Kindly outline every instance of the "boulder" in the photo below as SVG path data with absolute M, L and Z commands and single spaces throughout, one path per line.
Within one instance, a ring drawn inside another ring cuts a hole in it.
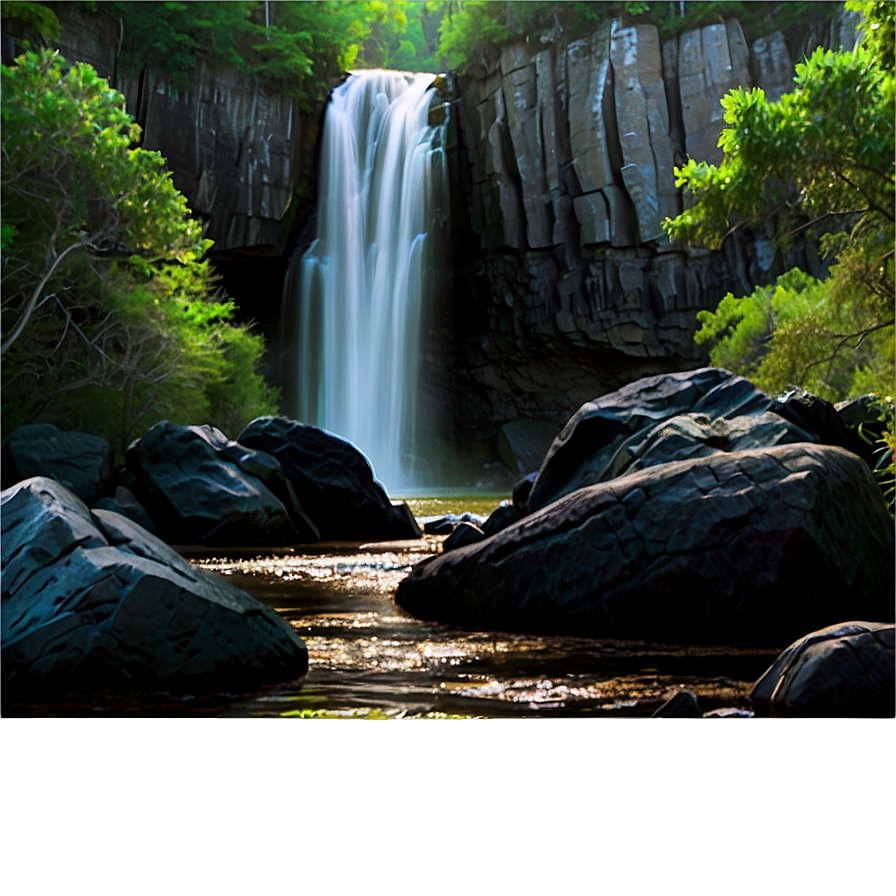
M 93 508 L 112 511 L 126 517 L 153 535 L 159 535 L 149 515 L 130 490 L 122 486 L 117 486 L 113 498 L 102 498 L 94 503 Z
M 439 535 L 449 535 L 461 522 L 467 522 L 471 523 L 475 526 L 481 528 L 486 519 L 478 514 L 466 512 L 461 515 L 450 513 L 443 516 L 425 520 L 423 530 L 426 534 Z
M 47 688 L 51 690 L 137 688 L 180 690 L 235 688 L 298 678 L 308 670 L 306 646 L 283 618 L 222 578 L 193 567 L 170 548 L 122 515 L 103 510 L 90 511 L 74 494 L 50 479 L 36 476 L 2 492 L 2 677 L 4 689 Z
M 768 414 L 774 402 L 745 379 L 720 368 L 703 368 L 692 371 L 643 378 L 582 406 L 560 432 L 548 452 L 529 495 L 527 507 L 530 513 L 579 488 L 608 480 L 653 464 L 678 460 L 694 454 L 754 447 L 788 441 L 815 441 L 809 434 Z M 755 422 L 717 423 L 756 415 L 763 415 Z M 691 414 L 688 420 L 669 421 Z
M 896 712 L 896 691 L 894 687 L 894 627 L 893 623 L 845 622 L 816 631 L 798 640 L 785 650 L 754 686 L 750 697 L 757 713 L 785 716 L 814 716 L 893 717 Z
M 683 644 L 781 645 L 848 612 L 885 620 L 892 617 L 893 548 L 892 527 L 885 503 L 867 465 L 853 454 L 836 447 L 799 444 L 713 455 L 657 466 L 575 491 L 482 542 L 422 561 L 399 586 L 395 600 L 417 617 L 458 625 L 550 634 L 633 638 Z
M 276 459 L 265 453 L 229 440 L 223 433 L 211 426 L 180 426 L 163 420 L 128 447 L 126 458 L 129 487 L 150 515 L 157 529 L 169 543 L 185 544 L 196 543 L 212 546 L 265 545 L 275 546 L 318 541 L 318 531 L 297 500 Z
M 502 425 L 497 434 L 497 450 L 500 461 L 518 476 L 524 476 L 537 471 L 559 430 L 558 425 L 532 420 L 515 420 Z
M 503 501 L 488 517 L 481 527 L 483 532 L 488 536 L 495 534 L 516 522 L 520 519 L 520 515 L 513 503 L 509 501 Z
M 678 415 L 651 428 L 641 442 L 627 446 L 631 454 L 631 460 L 624 472 L 629 473 L 655 465 L 709 455 L 721 451 L 729 452 L 809 441 L 807 433 L 772 412 L 728 418 L 722 417 L 714 418 L 707 414 L 693 413 Z
M 66 486 L 85 502 L 91 504 L 111 491 L 113 468 L 113 456 L 111 447 L 106 439 L 90 434 L 61 430 L 51 424 L 32 424 L 19 427 L 12 432 L 8 441 L 9 459 L 14 467 L 15 481 L 40 476 L 51 478 Z
M 692 691 L 683 689 L 674 693 L 653 713 L 653 717 L 660 718 L 703 718 L 697 695 Z
M 475 485 L 475 489 L 487 492 L 511 492 L 517 481 L 517 477 L 500 461 L 484 464 L 480 476 Z
M 538 474 L 534 472 L 529 474 L 515 484 L 512 490 L 511 500 L 514 507 L 517 511 L 519 517 L 526 516 L 528 500 L 532 487 Z
M 387 540 L 420 538 L 422 534 L 412 514 L 402 505 L 393 505 L 382 486 L 375 480 L 372 468 L 362 453 L 349 442 L 319 428 L 282 417 L 265 416 L 252 421 L 238 437 L 238 444 L 269 454 L 279 462 L 300 503 L 325 540 Z
M 800 390 L 791 390 L 777 398 L 772 404 L 770 410 L 798 426 L 810 435 L 812 440 L 824 444 L 840 446 L 861 455 L 863 450 L 863 444 L 856 432 L 850 432 L 834 405 L 816 395 Z
M 482 529 L 470 522 L 462 522 L 455 526 L 453 530 L 443 543 L 442 548 L 443 552 L 451 551 L 463 547 L 481 542 L 486 536 Z

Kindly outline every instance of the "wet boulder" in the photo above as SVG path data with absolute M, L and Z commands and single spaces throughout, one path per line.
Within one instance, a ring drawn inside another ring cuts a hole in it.
M 778 647 L 847 613 L 892 620 L 893 544 L 892 527 L 885 503 L 868 467 L 855 455 L 835 447 L 800 444 L 712 455 L 648 468 L 611 481 L 578 489 L 486 540 L 420 562 L 399 586 L 395 601 L 417 617 L 465 626 L 550 634 L 633 638 L 683 644 L 706 643 Z
M 651 465 L 679 460 L 696 454 L 755 447 L 756 440 L 750 441 L 745 423 L 733 432 L 730 427 L 713 432 L 713 422 L 768 414 L 773 401 L 745 379 L 720 368 L 703 368 L 698 370 L 647 377 L 585 404 L 576 412 L 551 445 L 528 497 L 527 510 L 531 513 L 577 489 L 612 479 Z M 815 441 L 812 437 L 780 418 L 763 416 L 761 424 L 768 436 L 777 431 L 776 441 Z M 690 416 L 694 424 L 686 434 L 681 423 L 677 439 L 663 438 L 663 427 L 675 418 Z
M 298 501 L 277 460 L 263 452 L 233 442 L 213 426 L 180 426 L 163 420 L 129 446 L 126 457 L 128 487 L 150 515 L 158 531 L 168 543 L 181 544 L 197 543 L 210 546 L 265 545 L 275 546 L 318 541 L 318 532 Z
M 2 492 L 2 681 L 8 693 L 34 688 L 48 690 L 146 688 L 187 691 L 244 688 L 256 683 L 292 680 L 307 672 L 307 648 L 283 617 L 219 577 L 195 568 L 158 539 L 117 513 L 90 509 L 73 494 L 52 480 L 37 476 Z
M 785 650 L 754 686 L 750 697 L 757 713 L 783 716 L 844 717 L 893 717 L 896 712 L 896 691 L 894 687 L 894 627 L 893 623 L 845 622 L 816 631 L 798 640 Z
M 239 444 L 271 455 L 279 462 L 302 506 L 325 540 L 384 540 L 421 538 L 422 533 L 406 505 L 393 505 L 382 486 L 375 480 L 373 470 L 364 455 L 349 442 L 322 429 L 285 418 L 268 416 L 253 420 L 238 437 Z
M 12 482 L 38 476 L 48 477 L 61 483 L 89 504 L 110 493 L 113 474 L 113 457 L 111 447 L 106 439 L 90 434 L 61 430 L 51 424 L 32 424 L 19 427 L 10 434 L 7 446 L 9 460 L 14 468 Z

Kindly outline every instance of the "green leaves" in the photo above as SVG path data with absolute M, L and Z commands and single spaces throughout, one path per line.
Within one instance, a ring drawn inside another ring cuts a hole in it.
M 867 38 L 851 53 L 817 50 L 795 68 L 794 90 L 772 104 L 760 89 L 731 91 L 723 100 L 726 126 L 718 142 L 726 155 L 718 167 L 693 160 L 676 170 L 677 182 L 695 200 L 682 215 L 663 224 L 670 237 L 683 243 L 718 247 L 732 230 L 745 225 L 773 235 L 777 248 L 785 249 L 799 236 L 815 240 L 831 262 L 830 275 L 823 283 L 793 271 L 739 299 L 729 294 L 714 312 L 700 312 L 697 342 L 712 344 L 710 360 L 750 377 L 771 393 L 795 385 L 834 400 L 871 390 L 893 393 L 894 192 L 894 82 L 892 56 L 893 4 L 854 4 L 868 15 L 864 28 Z
M 122 453 L 137 428 L 165 418 L 182 423 L 226 421 L 230 427 L 276 409 L 276 395 L 257 374 L 264 343 L 245 328 L 231 325 L 235 305 L 216 294 L 213 271 L 204 257 L 211 245 L 175 186 L 160 154 L 133 146 L 141 132 L 125 110 L 123 98 L 87 64 L 69 65 L 55 52 L 23 54 L 11 68 L 2 68 L 3 334 L 3 413 L 8 428 L 37 419 L 105 434 Z

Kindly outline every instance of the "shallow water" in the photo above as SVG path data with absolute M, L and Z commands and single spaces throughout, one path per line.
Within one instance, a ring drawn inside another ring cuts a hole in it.
M 778 650 L 719 647 L 688 648 L 635 641 L 535 636 L 492 631 L 476 632 L 418 620 L 396 605 L 391 595 L 415 563 L 441 550 L 442 537 L 428 536 L 417 541 L 372 544 L 330 543 L 270 551 L 251 549 L 228 551 L 227 555 L 200 549 L 184 552 L 196 565 L 222 576 L 284 615 L 309 647 L 309 672 L 303 678 L 247 693 L 176 697 L 162 693 L 67 695 L 51 706 L 7 705 L 3 712 L 14 715 L 60 715 L 392 718 L 614 716 L 650 716 L 676 689 L 687 688 L 697 693 L 703 713 L 730 708 L 747 712 L 752 684 L 774 660 Z M 500 495 L 461 502 L 455 495 L 451 506 L 458 512 L 488 513 L 500 501 Z M 409 501 L 418 519 L 446 512 L 442 496 Z
M 391 595 L 415 562 L 440 550 L 439 538 L 375 545 L 324 544 L 309 550 L 239 558 L 194 557 L 194 563 L 222 575 L 278 611 L 294 626 L 309 648 L 310 672 L 299 681 L 275 686 L 234 701 L 220 714 L 230 716 L 357 716 L 375 718 L 550 716 L 650 716 L 670 692 L 683 687 L 696 691 L 704 712 L 729 707 L 747 710 L 749 689 L 774 658 L 776 651 L 737 650 L 725 647 L 692 649 L 641 642 L 467 631 L 415 619 L 395 604 Z

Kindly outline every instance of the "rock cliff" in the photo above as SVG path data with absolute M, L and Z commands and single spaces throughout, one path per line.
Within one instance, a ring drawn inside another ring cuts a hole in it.
M 489 68 L 475 67 L 456 80 L 446 102 L 450 118 L 448 151 L 453 180 L 454 281 L 431 332 L 424 362 L 429 384 L 426 405 L 439 409 L 453 440 L 487 439 L 512 420 L 564 421 L 581 404 L 642 376 L 700 366 L 707 357 L 693 342 L 696 310 L 714 307 L 728 290 L 740 295 L 795 264 L 820 274 L 822 265 L 809 247 L 798 247 L 785 259 L 774 253 L 768 234 L 737 231 L 718 252 L 687 251 L 666 241 L 660 223 L 682 209 L 672 169 L 688 157 L 719 162 L 718 134 L 723 126 L 721 99 L 732 87 L 757 85 L 776 98 L 789 89 L 795 61 L 818 44 L 852 45 L 856 29 L 843 14 L 832 26 L 813 24 L 797 36 L 773 33 L 748 44 L 737 20 L 723 21 L 661 42 L 655 26 L 607 22 L 587 37 L 565 42 L 562 35 L 508 45 Z M 144 129 L 144 145 L 165 155 L 176 183 L 216 244 L 213 259 L 245 316 L 259 318 L 270 337 L 281 329 L 277 317 L 286 262 L 314 208 L 318 143 L 324 100 L 314 114 L 301 113 L 294 102 L 230 71 L 198 68 L 185 90 L 166 75 L 148 68 L 132 76 L 120 62 L 121 28 L 113 17 L 62 3 L 55 6 L 63 25 L 60 49 L 68 59 L 88 61 L 126 95 L 129 110 Z M 4 61 L 10 57 L 11 39 L 4 33 Z
M 454 291 L 451 356 L 433 355 L 455 375 L 448 396 L 444 373 L 433 391 L 434 400 L 451 403 L 471 438 L 483 438 L 508 419 L 530 418 L 561 422 L 576 405 L 646 374 L 699 366 L 706 358 L 693 341 L 696 311 L 714 307 L 728 290 L 741 295 L 796 263 L 819 274 L 822 265 L 809 247 L 798 247 L 786 258 L 774 253 L 767 233 L 736 233 L 717 252 L 688 251 L 667 241 L 660 223 L 680 213 L 684 198 L 675 185 L 674 167 L 689 157 L 716 163 L 722 160 L 717 138 L 724 125 L 721 99 L 731 88 L 759 86 L 775 98 L 790 89 L 795 63 L 806 48 L 776 32 L 748 45 L 739 22 L 731 20 L 687 32 L 661 43 L 656 27 L 606 22 L 590 36 L 565 43 L 520 42 L 505 48 L 492 66 L 461 75 L 457 108 L 460 151 L 453 171 L 468 214 L 469 237 L 460 250 L 457 267 L 462 285 Z M 839 23 L 832 38 L 850 45 L 849 28 Z

